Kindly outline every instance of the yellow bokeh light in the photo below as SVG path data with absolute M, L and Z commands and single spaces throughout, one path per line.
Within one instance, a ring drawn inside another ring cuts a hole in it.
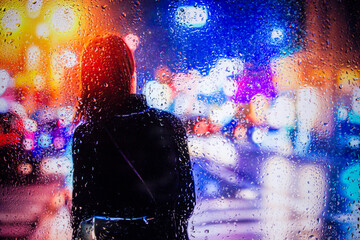
M 0 58 L 5 62 L 11 65 L 12 64 L 17 65 L 16 61 L 20 59 L 20 54 L 23 34 L 27 27 L 27 23 L 25 20 L 24 12 L 25 12 L 23 4 L 19 1 L 1 1 L 0 21 L 0 35 L 1 39 L 0 44 Z
M 44 77 L 41 75 L 36 75 L 33 81 L 34 83 L 34 85 L 35 89 L 39 91 L 39 90 L 43 90 L 44 89 L 46 85 L 46 81 Z
M 288 56 L 286 57 L 272 60 L 271 65 L 272 70 L 274 74 L 274 78 L 273 80 L 276 88 L 280 90 L 289 90 L 297 88 L 299 84 L 301 81 L 301 69 L 299 63 L 300 59 L 298 57 L 294 56 Z
M 49 32 L 50 32 L 48 25 L 45 23 L 41 23 L 37 25 L 36 29 L 36 33 L 37 37 L 41 38 L 45 38 L 49 36 Z
M 40 48 L 34 44 L 27 49 L 26 59 L 27 69 L 30 70 L 38 69 L 40 66 Z
M 256 124 L 260 124 L 265 123 L 266 119 L 267 112 L 269 107 L 270 103 L 269 99 L 265 96 L 261 94 L 258 94 L 253 97 L 252 98 L 250 104 L 250 111 L 249 116 L 252 121 Z
M 34 78 L 37 76 L 37 71 L 33 70 L 34 71 L 29 71 L 20 73 L 15 76 L 15 85 L 19 87 L 33 87 Z
M 343 92 L 350 92 L 354 89 L 359 86 L 359 83 L 360 73 L 358 70 L 349 68 L 343 68 L 342 70 L 341 68 L 338 74 L 337 81 L 338 89 Z

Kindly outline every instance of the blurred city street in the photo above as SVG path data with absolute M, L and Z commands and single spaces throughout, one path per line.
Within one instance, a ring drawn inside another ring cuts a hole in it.
M 83 50 L 89 40 L 105 33 L 116 33 L 124 39 L 135 59 L 136 70 L 133 77 L 137 82 L 136 93 L 145 96 L 149 107 L 172 113 L 181 120 L 186 130 L 196 189 L 196 207 L 189 221 L 188 232 L 191 240 L 243 239 L 270 240 L 360 239 L 360 27 L 360 8 L 355 0 L 276 1 L 254 0 L 201 1 L 149 0 L 133 1 L 81 0 L 66 1 L 0 0 L 0 239 L 68 240 L 72 237 L 71 217 L 73 178 L 72 139 L 75 128 L 82 124 L 77 113 L 81 100 L 80 67 Z

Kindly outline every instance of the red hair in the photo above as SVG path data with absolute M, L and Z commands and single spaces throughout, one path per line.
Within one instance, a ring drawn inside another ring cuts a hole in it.
M 100 117 L 111 114 L 114 108 L 118 107 L 131 92 L 131 84 L 135 68 L 134 63 L 134 59 L 131 51 L 122 38 L 114 34 L 107 34 L 107 35 L 94 38 L 88 44 L 84 50 L 81 61 L 81 92 L 80 112 L 90 118 L 96 115 Z

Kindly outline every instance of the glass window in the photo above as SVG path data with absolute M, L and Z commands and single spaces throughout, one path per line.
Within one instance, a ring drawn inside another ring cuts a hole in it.
M 188 221 L 187 233 L 191 239 L 359 239 L 360 175 L 360 131 L 359 8 L 354 0 L 335 1 L 235 0 L 212 1 L 208 0 L 144 0 L 134 1 L 78 0 L 70 1 L 24 0 L 18 1 L 2 0 L 0 7 L 0 238 L 72 239 L 71 213 L 73 193 L 73 135 L 79 125 L 89 124 L 80 121 L 77 113 L 82 100 L 81 93 L 85 90 L 81 83 L 82 55 L 90 40 L 105 33 L 115 33 L 123 38 L 135 59 L 136 94 L 144 95 L 149 107 L 170 113 L 180 120 L 185 130 L 195 186 L 195 207 Z M 162 136 L 153 141 L 160 141 L 164 150 L 170 148 Z M 90 178 L 84 184 L 95 184 Z

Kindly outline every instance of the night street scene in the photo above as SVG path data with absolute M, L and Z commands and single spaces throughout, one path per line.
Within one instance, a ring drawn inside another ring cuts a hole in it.
M 190 202 L 182 217 L 187 224 L 178 227 L 189 239 L 212 240 L 353 239 L 360 239 L 360 9 L 356 0 L 303 1 L 297 0 L 221 0 L 106 0 L 0 0 L 0 239 L 59 240 L 74 239 L 76 230 L 73 223 L 73 203 L 79 189 L 98 184 L 91 173 L 79 186 L 74 185 L 76 147 L 73 143 L 77 129 L 87 125 L 99 130 L 95 134 L 111 135 L 100 122 L 83 121 L 79 114 L 85 101 L 83 93 L 91 89 L 82 82 L 85 66 L 98 59 L 113 56 L 115 51 L 106 56 L 100 56 L 106 45 L 94 50 L 93 59 L 84 57 L 90 41 L 106 34 L 119 35 L 126 45 L 125 49 L 133 58 L 134 72 L 128 76 L 136 83 L 133 91 L 144 100 L 144 109 L 134 113 L 120 115 L 136 120 L 122 121 L 119 135 L 131 134 L 118 141 L 146 156 L 148 169 L 155 172 L 167 171 L 169 177 L 162 179 L 163 193 L 174 177 L 179 182 L 180 192 L 174 201 L 180 203 Z M 149 184 L 141 169 L 136 169 L 136 161 L 129 161 L 114 139 L 114 162 L 120 155 L 127 161 L 122 163 L 152 198 L 153 181 Z M 169 149 L 180 142 L 181 151 L 179 161 L 191 171 L 187 182 L 174 173 L 184 169 L 177 164 L 173 173 L 168 163 L 163 166 L 154 160 L 173 156 Z M 126 186 L 135 186 L 115 161 L 104 174 Z M 107 71 L 93 68 L 100 77 L 96 79 L 95 90 L 106 99 L 106 92 L 117 93 L 111 84 L 101 82 L 100 78 L 107 79 Z M 108 230 L 109 236 L 96 236 L 100 228 L 94 219 L 88 239 L 124 239 L 110 237 L 113 226 Z M 136 126 L 139 114 L 152 112 L 155 116 L 142 126 Z M 143 133 L 160 117 L 156 139 Z M 166 156 L 148 155 L 155 141 L 159 142 Z M 117 215 L 123 209 L 114 209 L 114 213 L 97 219 L 123 219 L 129 216 Z M 115 183 L 103 187 L 112 190 L 114 195 L 121 195 Z M 177 127 L 172 130 L 163 121 L 174 121 Z M 136 108 L 132 102 L 123 100 L 120 104 Z M 122 195 L 123 201 L 130 201 L 130 192 Z M 113 109 L 101 108 L 95 110 L 105 114 Z M 165 142 L 170 131 L 175 142 Z M 106 203 L 90 201 L 91 206 L 101 206 Z M 87 154 L 91 162 L 97 149 Z M 99 98 L 91 97 L 91 101 L 100 103 Z M 152 215 L 142 221 L 153 220 Z M 80 142 L 90 140 L 85 136 Z M 85 142 L 85 147 L 93 148 Z

